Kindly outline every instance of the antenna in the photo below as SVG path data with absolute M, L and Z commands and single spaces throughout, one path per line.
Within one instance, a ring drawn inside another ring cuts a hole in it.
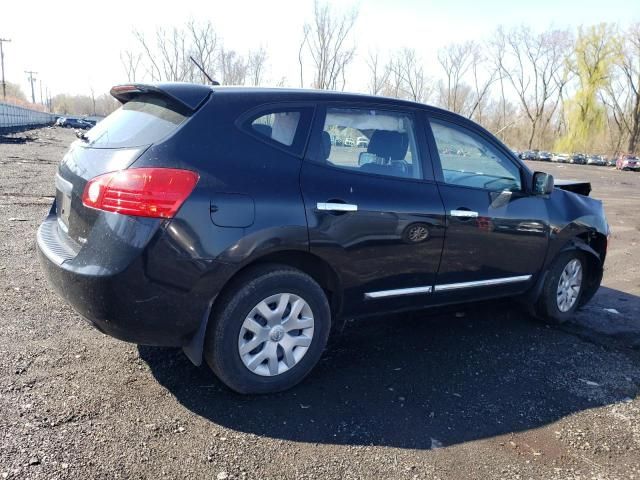
M 220 84 L 219 82 L 211 78 L 201 65 L 191 56 L 190 55 L 190 59 L 203 74 L 211 83 L 211 84 L 215 86 L 219 86 Z

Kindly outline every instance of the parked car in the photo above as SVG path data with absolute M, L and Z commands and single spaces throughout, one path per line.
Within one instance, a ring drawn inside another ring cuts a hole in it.
M 66 128 L 87 129 L 92 128 L 93 125 L 80 119 L 72 118 L 65 118 L 59 125 Z
M 536 156 L 536 159 L 542 161 L 551 161 L 552 157 L 552 155 L 550 152 L 544 151 L 539 151 Z
M 356 145 L 354 139 L 350 137 L 346 137 L 344 141 L 344 146 L 351 147 L 355 146 Z
M 356 147 L 361 148 L 367 148 L 369 144 L 369 140 L 368 138 L 364 136 L 361 136 L 356 139 Z
M 560 154 L 556 154 L 552 155 L 551 161 L 553 162 L 562 163 L 569 163 L 571 157 L 567 154 L 561 153 Z
M 632 170 L 636 171 L 640 170 L 640 161 L 636 156 L 623 154 L 619 156 L 616 162 L 616 168 L 620 170 Z
M 586 163 L 589 165 L 603 166 L 607 165 L 607 163 L 603 156 L 599 155 L 591 155 L 587 157 L 587 159 Z
M 523 160 L 537 160 L 537 152 L 528 150 L 524 151 L 520 154 L 520 158 Z
M 589 183 L 556 181 L 549 174 L 532 171 L 490 133 L 467 118 L 417 103 L 379 97 L 304 90 L 230 88 L 171 83 L 154 85 L 133 84 L 114 87 L 110 93 L 124 105 L 73 143 L 56 170 L 56 199 L 37 233 L 37 249 L 45 274 L 57 292 L 101 332 L 134 343 L 180 347 L 196 366 L 205 361 L 225 384 L 241 394 L 282 391 L 300 382 L 320 360 L 332 326 L 339 319 L 514 296 L 534 314 L 550 322 L 563 322 L 593 297 L 601 282 L 609 231 L 601 202 L 589 197 Z M 370 133 L 367 150 L 333 148 L 329 133 L 347 128 Z
M 581 164 L 583 165 L 587 163 L 585 155 L 580 153 L 574 153 L 570 158 L 570 159 L 569 163 L 576 164 Z

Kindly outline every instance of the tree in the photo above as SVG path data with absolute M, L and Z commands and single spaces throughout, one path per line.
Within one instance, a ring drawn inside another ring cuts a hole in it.
M 328 3 L 320 3 L 319 0 L 314 0 L 314 15 L 313 22 L 305 24 L 303 30 L 304 36 L 300 46 L 299 57 L 301 72 L 301 86 L 304 86 L 303 77 L 303 55 L 306 50 L 311 58 L 313 66 L 313 87 L 320 89 L 344 89 L 345 83 L 345 70 L 352 61 L 355 54 L 355 46 L 348 44 L 348 39 L 357 18 L 357 13 L 355 9 L 341 16 L 334 14 Z
M 627 142 L 627 152 L 633 153 L 638 151 L 640 140 L 640 23 L 634 23 L 623 35 L 621 40 L 621 48 L 619 61 L 614 64 L 611 80 L 605 88 L 604 93 L 601 97 L 609 112 L 608 119 L 616 128 L 618 141 L 616 147 L 617 151 L 626 137 Z
M 129 50 L 125 50 L 120 53 L 120 57 L 128 82 L 136 82 L 138 68 L 142 59 L 142 55 L 139 53 L 135 53 Z
M 487 58 L 481 51 L 480 45 L 472 41 L 459 44 L 450 44 L 438 52 L 438 60 L 444 72 L 445 79 L 440 81 L 439 87 L 439 102 L 443 107 L 471 118 L 481 118 L 483 104 L 496 77 L 496 68 L 489 65 Z
M 233 50 L 229 50 L 221 49 L 220 54 L 220 60 L 221 82 L 225 85 L 242 85 L 245 83 L 248 69 L 247 64 L 243 57 Z
M 366 61 L 370 76 L 370 79 L 368 83 L 368 90 L 370 94 L 377 95 L 381 93 L 387 84 L 390 73 L 389 65 L 381 65 L 380 54 L 379 50 L 374 51 L 369 51 Z
M 451 44 L 441 49 L 438 53 L 438 60 L 444 72 L 445 80 L 441 82 L 440 93 L 440 103 L 444 108 L 457 113 L 463 113 L 469 92 L 468 88 L 464 83 L 464 78 L 471 65 L 474 46 L 473 42 L 467 42 L 462 44 Z
M 417 102 L 427 102 L 432 93 L 432 83 L 426 74 L 422 65 L 422 62 L 414 49 L 404 48 L 393 53 L 388 65 L 384 68 L 388 71 L 388 78 L 387 85 L 384 91 L 386 95 L 398 98 L 406 99 Z
M 27 102 L 27 98 L 19 84 L 8 82 L 5 82 L 6 88 L 6 92 L 7 100 L 13 102 L 17 100 L 23 102 Z
M 121 53 L 121 60 L 128 77 L 134 81 L 138 75 L 139 65 L 143 67 L 147 78 L 153 81 L 184 81 L 208 83 L 208 79 L 195 65 L 189 57 L 193 57 L 204 69 L 209 75 L 214 76 L 221 61 L 219 56 L 222 51 L 219 39 L 211 22 L 197 22 L 191 19 L 182 27 L 174 26 L 168 29 L 161 27 L 157 28 L 151 38 L 140 31 L 134 31 L 133 34 L 140 48 L 140 52 L 125 51 Z
M 524 114 L 529 121 L 530 133 L 527 143 L 528 148 L 532 148 L 541 121 L 549 114 L 549 108 L 554 112 L 559 103 L 557 99 L 563 83 L 561 73 L 570 51 L 571 41 L 570 33 L 565 30 L 550 30 L 537 34 L 533 33 L 531 29 L 524 26 L 505 33 L 501 28 L 496 32 L 493 43 L 497 51 L 504 56 L 496 61 L 502 73 L 517 96 Z
M 588 150 L 593 146 L 595 137 L 602 132 L 606 124 L 606 111 L 599 98 L 599 94 L 609 83 L 614 64 L 620 59 L 620 43 L 616 35 L 614 26 L 602 23 L 598 25 L 580 29 L 575 45 L 571 66 L 579 81 L 579 86 L 573 98 L 569 101 L 568 110 L 567 134 L 557 142 L 558 148 L 569 151 Z
M 251 85 L 258 86 L 262 84 L 264 80 L 264 74 L 267 58 L 267 52 L 262 46 L 257 50 L 249 52 L 247 63 L 247 73 Z

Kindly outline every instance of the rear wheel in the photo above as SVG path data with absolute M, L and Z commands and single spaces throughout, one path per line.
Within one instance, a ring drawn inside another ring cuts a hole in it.
M 327 299 L 321 287 L 309 276 L 298 270 L 284 266 L 270 265 L 250 270 L 244 274 L 231 285 L 229 292 L 220 299 L 220 307 L 216 309 L 207 335 L 204 354 L 208 364 L 220 379 L 230 388 L 240 393 L 268 393 L 286 390 L 301 381 L 317 363 L 325 347 L 330 329 L 331 315 Z
M 578 251 L 568 251 L 559 255 L 550 268 L 538 303 L 540 311 L 546 319 L 554 323 L 562 323 L 571 318 L 579 306 L 587 278 L 587 263 L 583 254 Z

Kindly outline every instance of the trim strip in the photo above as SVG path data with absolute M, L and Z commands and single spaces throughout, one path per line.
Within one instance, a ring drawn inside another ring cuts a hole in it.
M 453 290 L 467 288 L 480 287 L 513 283 L 529 281 L 533 275 L 523 275 L 521 276 L 508 277 L 500 278 L 483 280 L 448 284 L 436 285 L 434 289 L 435 292 Z
M 417 287 L 398 289 L 381 291 L 369 292 L 364 294 L 365 299 L 373 299 L 409 295 L 427 293 L 431 293 L 433 287 L 429 286 L 424 286 L 422 287 Z

